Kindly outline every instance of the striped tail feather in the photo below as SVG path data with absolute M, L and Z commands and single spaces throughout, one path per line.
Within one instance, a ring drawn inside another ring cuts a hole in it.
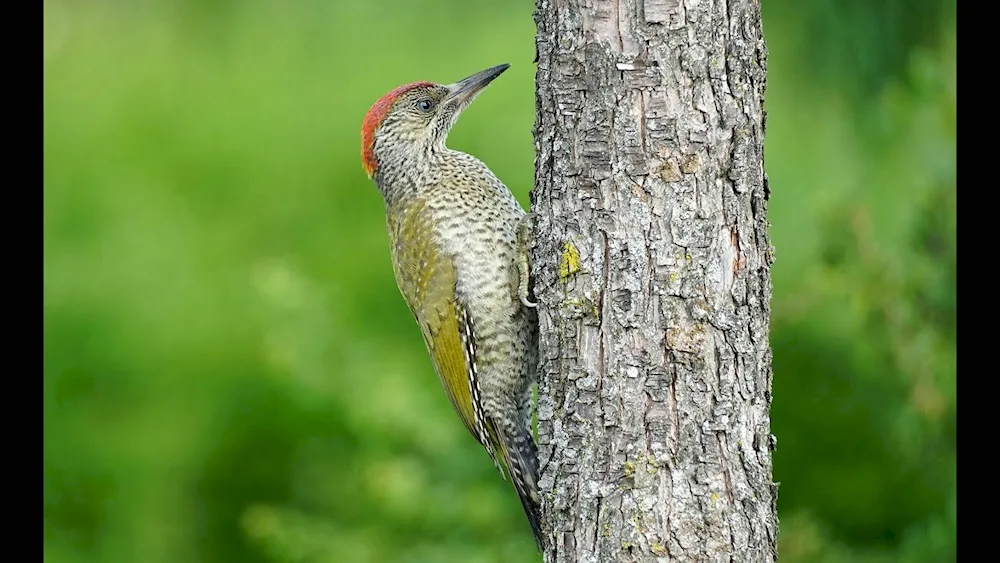
M 490 423 L 491 437 L 496 440 L 495 449 L 500 452 L 531 528 L 537 548 L 543 552 L 544 546 L 541 526 L 540 495 L 538 488 L 538 467 L 537 448 L 531 435 L 527 430 L 510 428 L 508 432 L 492 432 L 496 427 Z

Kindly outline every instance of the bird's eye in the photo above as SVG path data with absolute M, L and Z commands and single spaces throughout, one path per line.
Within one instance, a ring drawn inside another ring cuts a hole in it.
M 433 108 L 434 104 L 432 100 L 428 98 L 424 98 L 417 101 L 416 105 L 418 109 L 424 112 L 429 112 Z

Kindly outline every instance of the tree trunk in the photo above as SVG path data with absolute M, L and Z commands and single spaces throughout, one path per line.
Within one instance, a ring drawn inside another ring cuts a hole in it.
M 772 482 L 770 411 L 772 370 L 768 338 L 772 251 L 767 236 L 766 205 L 769 191 L 763 168 L 765 57 L 758 0 L 536 0 L 537 50 L 536 186 L 532 196 L 535 218 L 532 248 L 535 294 L 540 303 L 539 422 L 541 479 L 548 562 L 673 561 L 770 562 L 776 560 L 776 487 Z

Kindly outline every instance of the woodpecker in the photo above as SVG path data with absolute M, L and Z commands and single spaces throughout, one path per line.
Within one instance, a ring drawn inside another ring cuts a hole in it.
M 452 405 L 469 432 L 483 446 L 504 479 L 507 471 L 527 516 L 538 548 L 542 549 L 539 506 L 537 451 L 531 429 L 531 386 L 536 377 L 538 321 L 530 285 L 527 248 L 529 215 L 525 213 L 510 191 L 485 164 L 474 156 L 445 147 L 447 136 L 461 114 L 490 82 L 510 66 L 502 63 L 449 85 L 418 81 L 395 88 L 376 101 L 364 118 L 361 134 L 361 153 L 364 170 L 377 186 L 385 205 L 391 257 L 397 287 L 417 322 L 437 374 Z

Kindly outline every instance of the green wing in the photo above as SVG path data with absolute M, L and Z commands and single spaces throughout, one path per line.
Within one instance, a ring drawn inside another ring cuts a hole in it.
M 474 400 L 475 381 L 474 358 L 468 341 L 467 311 L 458 303 L 455 290 L 456 276 L 454 264 L 450 256 L 446 256 L 434 239 L 433 224 L 424 204 L 418 203 L 397 214 L 388 216 L 388 228 L 397 284 L 402 295 L 418 323 L 436 371 L 451 403 L 466 427 L 481 444 L 485 441 L 485 430 L 480 422 L 481 417 L 478 400 Z

